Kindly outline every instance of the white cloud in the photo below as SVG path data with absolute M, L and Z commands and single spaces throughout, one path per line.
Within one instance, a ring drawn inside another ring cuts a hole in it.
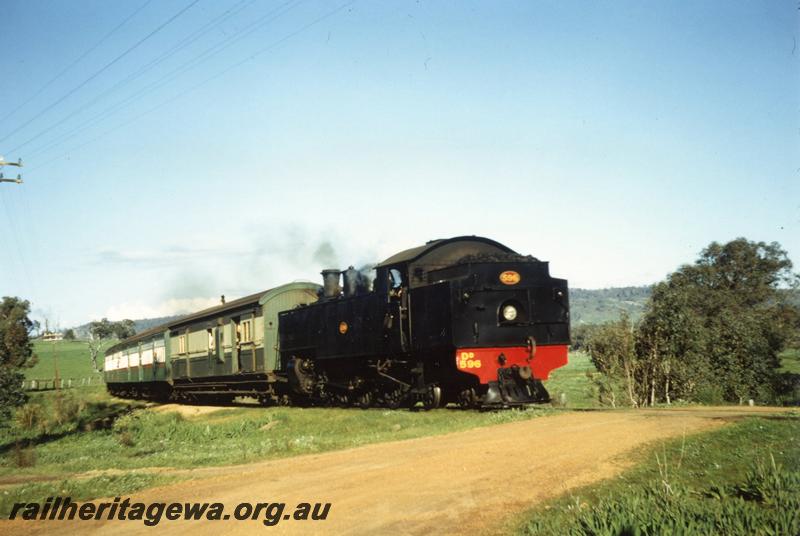
M 174 298 L 155 303 L 129 302 L 124 302 L 110 306 L 102 316 L 112 320 L 152 318 L 191 313 L 220 304 L 220 297 L 216 297 Z M 230 300 L 236 299 L 231 296 Z

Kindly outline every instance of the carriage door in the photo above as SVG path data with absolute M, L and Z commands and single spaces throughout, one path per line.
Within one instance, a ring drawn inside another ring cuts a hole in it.
M 231 368 L 233 373 L 237 373 L 241 371 L 240 346 L 240 339 L 241 335 L 240 326 L 240 317 L 231 317 L 231 355 L 232 363 Z
M 251 313 L 241 315 L 239 319 L 238 331 L 239 339 L 239 363 L 242 372 L 255 372 L 256 353 L 254 332 L 255 324 L 255 316 Z
M 264 341 L 263 345 L 264 351 L 264 369 L 268 372 L 279 368 L 278 331 L 278 317 L 276 308 L 270 308 L 268 313 L 268 308 L 264 307 L 263 311 L 264 329 Z

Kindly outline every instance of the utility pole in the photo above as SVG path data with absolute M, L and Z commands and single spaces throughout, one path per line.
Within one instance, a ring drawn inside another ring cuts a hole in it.
M 61 385 L 59 370 L 58 365 L 58 350 L 56 344 L 57 340 L 53 339 L 52 344 L 52 351 L 54 366 L 54 375 L 55 373 L 54 382 L 54 386 L 57 391 L 60 391 Z
M 54 369 L 54 388 L 58 391 L 60 391 L 60 376 L 58 364 L 58 349 L 56 343 L 55 337 L 53 337 L 51 341 L 51 355 L 53 359 Z M 49 318 L 45 317 L 45 335 L 54 335 L 54 332 L 50 332 L 49 327 Z
M 2 172 L 0 172 L 0 183 L 11 183 L 22 184 L 23 182 L 21 174 L 17 175 L 16 179 L 9 178 L 5 178 Z M 4 166 L 8 166 L 23 167 L 23 163 L 21 158 L 16 162 L 9 162 L 4 159 L 2 155 L 0 155 L 0 169 Z

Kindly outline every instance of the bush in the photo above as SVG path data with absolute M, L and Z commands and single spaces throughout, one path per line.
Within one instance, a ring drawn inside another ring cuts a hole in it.
M 776 402 L 782 405 L 800 405 L 800 374 L 789 372 L 781 372 L 776 378 L 775 393 L 776 391 Z
M 38 404 L 27 404 L 17 410 L 15 417 L 16 426 L 21 429 L 27 431 L 32 431 L 39 427 L 43 422 L 43 412 L 42 407 Z
M 695 401 L 703 404 L 720 405 L 725 402 L 723 390 L 720 385 L 704 384 L 696 390 Z
M 85 405 L 82 401 L 78 401 L 72 393 L 66 393 L 59 391 L 55 396 L 53 403 L 53 420 L 57 425 L 62 426 L 76 422 L 81 411 L 84 409 Z
M 136 444 L 131 433 L 127 431 L 123 431 L 118 434 L 118 440 L 121 445 L 128 447 L 132 447 Z

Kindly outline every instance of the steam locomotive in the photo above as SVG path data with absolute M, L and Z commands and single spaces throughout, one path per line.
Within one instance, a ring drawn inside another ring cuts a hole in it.
M 406 407 L 430 409 L 454 402 L 465 408 L 494 408 L 549 401 L 543 382 L 552 370 L 566 364 L 569 339 L 569 306 L 567 281 L 550 277 L 548 263 L 518 253 L 495 241 L 483 237 L 467 236 L 433 241 L 392 256 L 369 270 L 323 270 L 323 284 L 293 283 L 196 313 L 124 340 L 107 351 L 105 374 L 109 392 L 118 396 L 188 401 L 200 399 L 226 401 L 244 395 L 275 404 Z

